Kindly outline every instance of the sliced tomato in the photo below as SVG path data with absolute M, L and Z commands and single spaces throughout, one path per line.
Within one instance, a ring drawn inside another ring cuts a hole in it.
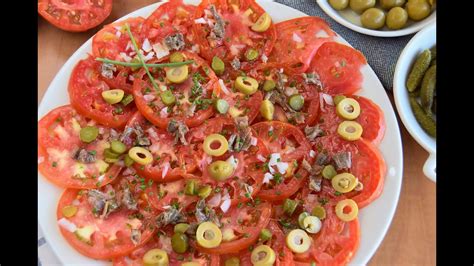
M 114 104 L 110 104 L 105 101 L 102 96 L 102 92 L 110 89 L 106 82 L 103 81 L 101 77 L 101 63 L 95 60 L 93 57 L 89 56 L 88 58 L 80 61 L 75 67 L 71 75 L 69 82 L 68 90 L 71 104 L 77 111 L 80 114 L 91 119 L 93 119 L 99 123 L 112 128 L 123 128 L 127 122 L 136 111 L 135 105 L 131 104 L 125 105 L 121 103 Z
M 110 133 L 110 129 L 96 124 L 93 120 L 88 119 L 78 114 L 71 106 L 67 105 L 56 108 L 51 111 L 39 121 L 38 130 L 38 168 L 41 174 L 53 183 L 61 187 L 68 188 L 93 188 L 103 186 L 111 182 L 116 178 L 122 168 L 115 164 L 112 165 L 105 162 L 103 153 L 104 149 L 108 147 L 108 140 Z M 86 126 L 95 126 L 99 128 L 99 134 L 96 140 L 90 143 L 85 143 L 81 141 L 79 136 L 81 128 Z M 89 163 L 85 163 L 75 159 L 75 155 L 82 149 L 89 153 L 93 154 L 94 159 Z
M 154 184 L 146 190 L 148 198 L 152 206 L 159 211 L 163 211 L 167 209 L 171 204 L 175 203 L 179 203 L 180 207 L 185 209 L 193 203 L 198 200 L 198 196 L 193 196 L 185 195 L 184 192 L 186 184 L 186 180 L 182 179 L 176 181 L 164 183 L 156 183 Z
M 275 28 L 273 24 L 263 33 L 252 31 L 251 27 L 265 11 L 265 10 L 252 0 L 242 0 L 238 1 L 226 0 L 203 0 L 195 12 L 193 29 L 196 40 L 200 47 L 200 52 L 203 57 L 210 61 L 216 55 L 228 63 L 236 57 L 241 63 L 241 69 L 245 70 L 250 69 L 261 63 L 261 55 L 268 56 L 272 50 L 276 39 L 276 35 Z M 218 19 L 214 17 L 210 9 L 211 4 L 215 7 L 218 14 L 225 24 L 222 38 L 213 38 L 213 25 L 217 24 Z M 249 48 L 258 51 L 258 58 L 253 61 L 248 61 L 244 55 Z M 203 20 L 203 23 L 199 22 L 195 20 Z
M 127 19 L 112 23 L 105 26 L 98 32 L 94 36 L 92 42 L 92 48 L 93 56 L 98 57 L 106 58 L 119 61 L 127 61 L 126 58 L 131 57 L 137 53 L 136 52 L 131 42 L 131 40 L 125 27 L 126 24 L 128 24 L 135 40 L 140 49 L 142 41 L 140 38 L 140 34 L 144 20 L 142 17 L 133 17 Z
M 193 172 L 197 167 L 197 162 L 199 159 L 200 152 L 194 153 L 190 146 L 174 145 L 175 137 L 168 132 L 162 129 L 156 127 L 145 119 L 138 111 L 127 124 L 124 130 L 125 134 L 131 133 L 121 139 L 124 143 L 130 147 L 134 146 L 137 142 L 137 136 L 135 130 L 143 132 L 143 136 L 139 136 L 148 140 L 150 145 L 146 147 L 151 153 L 154 159 L 151 163 L 144 166 L 134 162 L 133 166 L 139 175 L 152 179 L 158 182 L 167 182 L 182 178 L 187 173 Z
M 246 206 L 239 208 L 233 208 L 223 215 L 221 222 L 224 226 L 222 230 L 232 229 L 237 238 L 228 242 L 224 242 L 215 248 L 203 248 L 193 240 L 191 245 L 195 246 L 198 251 L 210 254 L 225 254 L 236 253 L 247 248 L 256 242 L 262 229 L 266 227 L 270 221 L 271 211 L 271 204 L 266 201 L 255 206 Z
M 78 32 L 86 31 L 99 25 L 109 16 L 112 10 L 112 0 L 94 0 L 90 1 L 70 0 L 38 0 L 38 11 L 41 16 L 53 25 L 65 31 Z
M 201 161 L 198 165 L 198 171 L 186 178 L 190 179 L 198 179 L 202 185 L 207 184 L 215 189 L 209 196 L 211 202 L 217 201 L 213 204 L 220 205 L 220 200 L 224 201 L 228 197 L 231 206 L 248 202 L 255 197 L 260 190 L 262 184 L 263 172 L 256 170 L 256 166 L 261 163 L 258 158 L 268 153 L 264 143 L 256 137 L 256 133 L 250 129 L 250 138 L 254 139 L 246 150 L 234 151 L 228 151 L 220 156 L 214 157 L 203 153 Z M 212 134 L 220 134 L 229 140 L 234 136 L 235 138 L 240 137 L 233 120 L 221 117 L 217 117 L 209 120 L 204 124 L 196 128 L 190 136 L 190 142 L 198 144 L 198 150 L 202 150 L 203 137 Z M 230 177 L 224 181 L 217 181 L 210 176 L 208 169 L 209 165 L 218 160 L 229 161 L 235 160 L 236 167 Z M 232 146 L 235 147 L 236 140 Z
M 277 63 L 284 66 L 290 72 L 302 73 L 307 70 L 313 57 L 321 45 L 327 42 L 333 41 L 336 35 L 329 26 L 326 21 L 318 17 L 300 17 L 275 24 L 277 35 L 277 40 L 269 58 L 269 63 Z
M 160 89 L 164 88 L 171 90 L 176 99 L 177 104 L 170 107 L 166 107 L 143 69 L 138 73 L 138 77 L 134 80 L 133 91 L 134 98 L 138 109 L 144 117 L 158 127 L 166 130 L 169 122 L 173 119 L 184 123 L 189 127 L 195 127 L 201 124 L 207 119 L 213 115 L 214 111 L 212 107 L 212 102 L 211 95 L 217 79 L 214 73 L 204 60 L 195 54 L 187 52 L 181 52 L 186 60 L 194 60 L 194 63 L 189 65 L 189 74 L 186 80 L 179 84 L 170 83 L 165 79 L 166 75 L 164 70 L 158 69 L 152 74 Z M 167 56 L 162 62 L 169 62 Z
M 191 19 L 194 14 L 196 7 L 192 5 L 185 5 L 182 0 L 172 0 L 161 5 L 146 19 L 141 32 L 141 36 L 143 40 L 148 39 L 152 47 L 155 43 L 159 43 L 164 46 L 166 45 L 164 39 L 169 36 L 178 34 L 182 34 L 185 45 L 182 49 L 191 49 L 193 42 L 192 28 L 193 20 Z
M 310 145 L 299 128 L 283 122 L 274 121 L 272 122 L 261 122 L 253 125 L 252 127 L 256 132 L 258 138 L 262 140 L 269 152 L 266 157 L 266 161 L 260 165 L 259 170 L 263 172 L 265 185 L 263 185 L 258 195 L 261 198 L 265 200 L 276 201 L 287 198 L 293 194 L 301 187 L 309 173 L 301 167 L 301 161 L 305 159 L 312 162 L 312 158 L 308 157 Z M 271 165 L 272 169 L 268 166 L 274 155 L 280 156 L 280 159 L 276 159 L 277 163 L 276 167 Z M 282 172 L 279 168 L 278 163 L 285 163 L 287 167 L 281 166 L 281 168 L 287 168 Z M 273 179 L 266 180 L 265 175 L 271 175 Z
M 344 194 L 344 197 L 351 198 L 358 203 L 359 208 L 363 208 L 379 197 L 382 193 L 386 168 L 385 162 L 379 150 L 373 144 L 366 140 L 362 139 L 352 142 L 346 141 L 335 135 L 330 135 L 317 138 L 315 146 L 318 153 L 323 152 L 332 158 L 333 155 L 340 152 L 351 152 L 351 167 L 349 170 L 359 181 L 363 186 L 362 191 L 354 191 Z M 329 189 L 333 194 L 335 192 L 331 185 L 328 184 Z
M 383 111 L 381 110 L 379 106 L 372 101 L 362 96 L 350 95 L 345 95 L 348 97 L 357 100 L 360 106 L 361 111 L 359 117 L 354 120 L 360 124 L 363 129 L 362 138 L 373 143 L 374 145 L 378 145 L 384 136 L 385 130 L 385 123 Z M 325 131 L 326 134 L 337 134 L 337 129 L 340 123 L 345 120 L 337 114 L 335 106 L 325 105 L 322 109 L 319 121 L 320 128 Z
M 137 210 L 130 210 L 121 206 L 119 210 L 111 213 L 104 218 L 96 217 L 93 212 L 94 208 L 88 201 L 88 192 L 84 190 L 66 189 L 60 198 L 57 210 L 57 221 L 65 219 L 70 223 L 74 224 L 78 229 L 90 226 L 94 228 L 89 242 L 80 239 L 76 230 L 72 232 L 60 225 L 59 229 L 70 245 L 82 254 L 91 258 L 98 259 L 110 259 L 119 256 L 125 255 L 144 244 L 152 237 L 154 230 L 152 219 L 153 215 L 140 208 Z M 77 206 L 77 211 L 75 215 L 69 218 L 64 217 L 62 211 L 65 206 Z M 138 241 L 135 243 L 131 240 L 132 229 L 138 230 L 140 236 Z M 138 217 L 145 217 L 142 219 L 135 218 Z
M 277 84 L 276 88 L 272 91 L 265 93 L 265 98 L 269 98 L 270 101 L 274 102 L 275 111 L 274 112 L 274 120 L 284 122 L 288 122 L 301 128 L 303 128 L 307 125 L 311 126 L 315 124 L 319 115 L 319 108 L 320 104 L 319 93 L 319 87 L 315 84 L 306 82 L 302 74 L 290 74 L 286 72 L 281 73 L 279 68 L 272 66 L 264 66 L 257 71 L 253 71 L 248 74 L 251 76 L 262 81 L 262 88 L 265 80 L 272 80 Z M 288 101 L 290 97 L 295 94 L 298 94 L 304 97 L 304 105 L 300 111 L 295 111 L 289 106 Z M 255 122 L 266 121 L 261 115 L 258 115 Z
M 308 72 L 316 72 L 319 76 L 323 86 L 323 91 L 331 95 L 342 94 L 352 94 L 359 90 L 363 80 L 363 76 L 361 72 L 361 67 L 367 64 L 366 58 L 364 56 L 361 52 L 349 46 L 335 42 L 327 42 L 320 47 L 314 56 L 308 69 Z

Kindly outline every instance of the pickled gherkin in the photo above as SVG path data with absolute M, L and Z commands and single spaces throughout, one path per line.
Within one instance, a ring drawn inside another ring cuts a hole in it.
M 423 78 L 420 93 L 421 104 L 423 108 L 427 114 L 431 114 L 431 109 L 433 104 L 434 92 L 436 85 L 436 65 L 432 66 L 431 66 L 425 74 Z
M 431 62 L 431 52 L 428 48 L 419 55 L 414 64 L 409 74 L 406 86 L 407 86 L 409 92 L 412 92 L 416 90 L 420 84 L 426 71 L 427 71 Z
M 421 106 L 417 101 L 415 96 L 411 93 L 409 96 L 410 105 L 413 111 L 415 117 L 418 122 L 425 132 L 431 136 L 436 138 L 436 123 L 431 116 L 426 114 Z

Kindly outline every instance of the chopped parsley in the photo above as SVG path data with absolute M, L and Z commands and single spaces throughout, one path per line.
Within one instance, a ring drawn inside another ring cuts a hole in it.
M 52 167 L 57 167 L 57 162 L 52 162 Z
M 330 201 L 326 198 L 321 198 L 319 200 L 318 198 L 318 202 L 323 206 L 325 205 Z

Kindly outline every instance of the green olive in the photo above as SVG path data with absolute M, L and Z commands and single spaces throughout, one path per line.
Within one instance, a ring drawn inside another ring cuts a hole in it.
M 189 72 L 187 64 L 182 66 L 176 67 L 171 67 L 166 69 L 166 78 L 172 83 L 181 83 L 185 81 L 188 78 Z
M 351 9 L 354 11 L 358 13 L 362 13 L 363 12 L 369 8 L 374 7 L 376 2 L 375 0 L 350 0 L 349 4 Z
M 238 266 L 240 265 L 240 261 L 238 257 L 232 257 L 228 259 L 225 262 L 225 266 Z
M 80 130 L 80 140 L 86 143 L 90 143 L 96 139 L 99 133 L 99 129 L 97 127 L 93 126 L 86 126 Z
M 260 112 L 263 117 L 267 120 L 273 120 L 274 112 L 274 106 L 272 102 L 268 100 L 263 100 L 260 107 Z
M 110 144 L 111 148 L 111 151 L 117 154 L 122 154 L 126 151 L 126 147 L 125 144 L 120 141 L 116 140 L 112 140 Z
M 383 27 L 385 23 L 385 14 L 381 9 L 375 8 L 369 8 L 361 15 L 360 19 L 362 24 L 365 28 L 374 29 L 379 29 Z
M 131 167 L 129 166 L 133 165 L 134 161 L 127 153 L 124 157 L 124 163 L 126 167 Z
M 400 7 L 404 5 L 405 4 L 405 0 L 380 0 L 380 2 L 379 2 L 382 8 L 388 10 L 394 7 Z
M 304 105 L 304 98 L 302 95 L 298 94 L 294 94 L 289 98 L 288 103 L 293 110 L 298 111 L 302 109 Z
M 178 52 L 174 52 L 176 53 L 171 54 L 169 58 L 169 61 L 173 63 L 178 62 L 182 62 L 184 61 L 184 57 L 182 53 Z
M 329 4 L 335 9 L 338 10 L 342 10 L 346 8 L 349 4 L 349 0 L 329 0 Z
M 208 168 L 209 173 L 211 177 L 218 181 L 223 181 L 230 177 L 232 174 L 234 170 L 233 166 L 229 163 L 225 161 L 219 160 L 210 164 Z
M 162 101 L 166 106 L 170 106 L 174 104 L 176 102 L 176 98 L 172 92 L 170 91 L 172 90 L 165 90 L 167 91 L 163 91 L 160 96 Z
M 262 241 L 266 241 L 271 239 L 272 238 L 272 234 L 269 229 L 264 228 L 266 229 L 262 229 L 262 231 L 260 233 L 259 237 Z
M 174 232 L 176 233 L 180 233 L 184 234 L 190 226 L 189 224 L 185 223 L 179 223 L 174 226 Z
M 188 238 L 185 234 L 181 233 L 176 233 L 172 236 L 171 241 L 171 243 L 173 251 L 174 251 L 181 254 L 186 252 L 188 248 L 189 244 L 188 243 Z
M 118 159 L 120 155 L 121 154 L 118 154 L 114 152 L 109 148 L 108 148 L 104 150 L 103 154 L 106 159 Z
M 313 209 L 311 214 L 314 216 L 318 217 L 321 221 L 322 220 L 326 218 L 326 212 L 324 208 L 325 207 L 319 206 L 315 206 Z
M 300 228 L 305 229 L 303 222 L 303 220 L 307 217 L 311 215 L 307 212 L 302 212 L 298 217 L 298 223 L 300 227 Z
M 209 185 L 207 185 L 199 188 L 197 193 L 199 197 L 203 198 L 204 199 L 208 197 L 211 193 L 212 191 L 212 187 Z
M 212 60 L 211 67 L 216 74 L 219 75 L 223 74 L 225 70 L 225 66 L 224 62 L 219 58 L 220 57 L 214 56 Z
M 290 216 L 291 216 L 296 209 L 298 205 L 298 201 L 289 199 L 285 199 L 283 206 L 283 208 L 284 212 Z
M 431 11 L 431 7 L 427 1 L 428 0 L 409 0 L 407 4 L 406 5 L 407 12 L 410 19 L 417 21 L 421 20 L 425 18 L 429 15 Z
M 327 165 L 323 168 L 322 172 L 322 176 L 327 179 L 332 179 L 335 175 L 336 177 L 337 173 L 333 165 Z
M 263 85 L 263 90 L 268 92 L 269 91 L 273 90 L 276 86 L 276 83 L 272 80 L 266 80 Z
M 386 19 L 386 24 L 389 29 L 395 30 L 403 28 L 405 26 L 408 19 L 408 15 L 406 10 L 400 7 L 393 7 L 388 13 Z
M 223 99 L 217 99 L 215 102 L 215 109 L 221 114 L 225 114 L 227 113 L 229 109 L 229 105 L 227 101 Z
M 342 95 L 337 95 L 333 97 L 333 101 L 336 106 L 340 103 L 338 102 L 340 102 L 346 98 L 346 96 Z
M 258 89 L 258 81 L 250 77 L 245 77 L 239 76 L 241 77 L 237 77 L 234 84 L 234 87 L 244 94 L 246 95 L 250 95 L 255 93 Z
M 248 61 L 252 61 L 258 58 L 259 54 L 259 52 L 257 50 L 253 49 L 248 49 L 245 54 L 245 56 Z
M 196 195 L 197 193 L 197 187 L 198 185 L 196 180 L 190 179 L 192 180 L 187 181 L 186 186 L 185 184 L 185 189 L 184 191 L 185 195 L 191 195 L 189 196 Z
M 114 104 L 118 103 L 123 99 L 124 95 L 124 91 L 120 89 L 114 89 L 110 90 L 107 90 L 102 92 L 102 96 L 105 101 L 110 104 Z

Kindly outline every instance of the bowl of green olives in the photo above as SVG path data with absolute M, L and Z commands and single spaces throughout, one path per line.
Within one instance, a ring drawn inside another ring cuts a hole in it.
M 436 20 L 436 0 L 317 0 L 317 2 L 324 12 L 339 23 L 353 30 L 363 34 L 380 37 L 393 37 L 407 35 L 417 32 L 434 21 Z
M 399 58 L 395 69 L 394 78 L 393 90 L 396 107 L 399 115 L 405 127 L 412 137 L 430 154 L 423 167 L 423 171 L 426 176 L 436 183 L 436 23 L 433 23 L 416 34 L 405 47 Z

